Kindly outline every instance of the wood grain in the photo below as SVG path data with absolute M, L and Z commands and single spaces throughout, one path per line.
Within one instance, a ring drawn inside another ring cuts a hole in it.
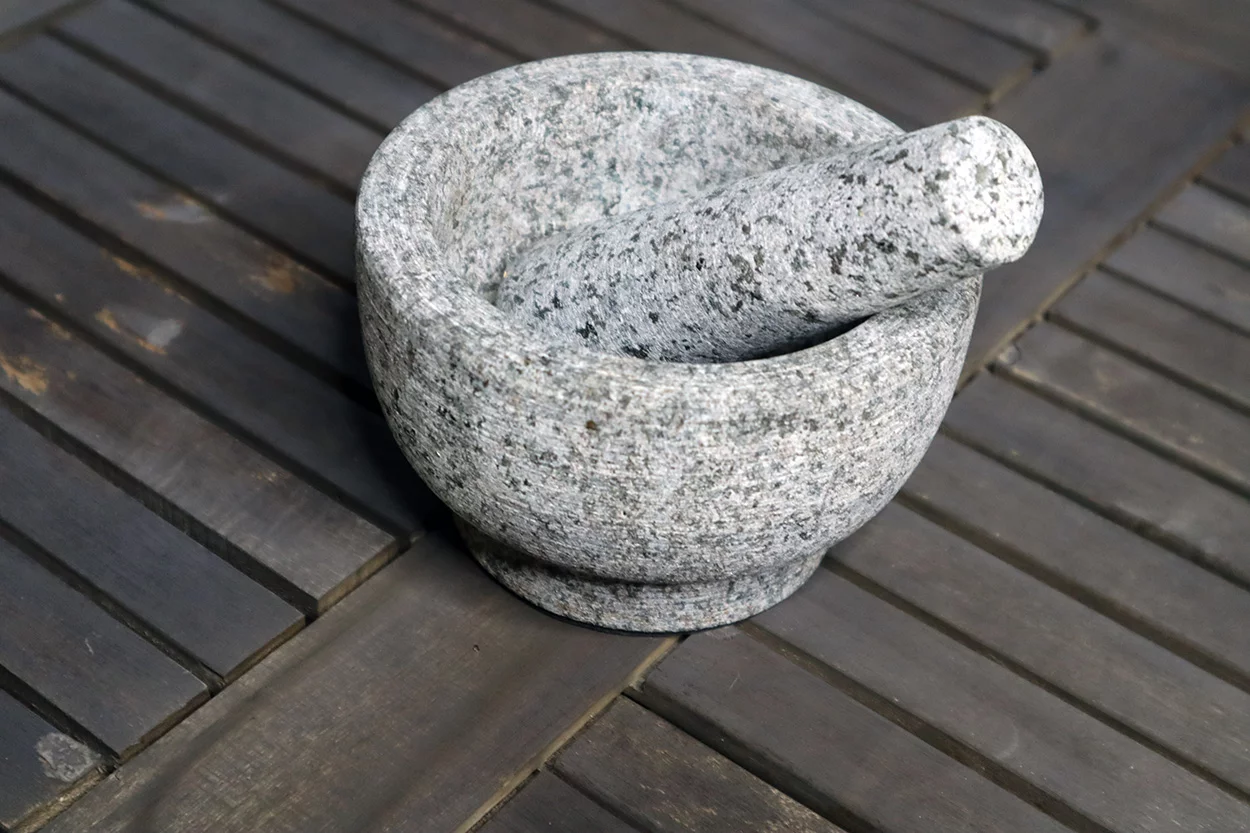
M 0 830 L 14 828 L 40 808 L 73 791 L 75 786 L 94 777 L 101 763 L 99 755 L 76 740 L 62 733 L 6 693 L 0 690 Z
M 1179 653 L 1234 678 L 1250 678 L 1250 630 L 1229 626 L 1229 622 L 1250 621 L 1250 594 L 1203 569 L 971 449 L 940 435 L 905 487 L 904 494 L 942 522 L 1024 570 Z
M 439 92 L 438 88 L 279 7 L 257 0 L 146 0 L 147 4 L 176 19 L 196 31 L 225 44 L 313 94 L 326 98 L 377 128 L 388 130 Z
M 629 44 L 602 29 L 565 15 L 530 0 L 511 0 L 505 3 L 462 3 L 457 0 L 417 0 L 416 4 L 433 13 L 443 16 L 497 44 L 533 59 L 598 51 L 623 51 L 631 48 Z
M 329 385 L 188 301 L 147 271 L 85 238 L 0 186 L 0 272 L 46 306 L 102 340 L 229 423 L 235 431 L 274 451 L 281 464 L 306 474 L 327 493 L 346 498 L 357 509 L 397 533 L 409 534 L 441 508 L 403 457 L 379 414 L 352 401 Z
M 102 0 L 56 26 L 56 32 L 138 75 L 167 95 L 186 101 L 201 113 L 224 122 L 277 155 L 295 161 L 353 192 L 369 159 L 383 137 L 381 133 L 354 120 L 141 8 L 115 0 Z
M 309 830 L 446 831 L 465 828 L 534 769 L 547 751 L 586 715 L 617 692 L 665 641 L 653 638 L 612 635 L 566 624 L 520 602 L 487 577 L 460 548 L 430 536 L 180 725 L 118 776 L 110 777 L 46 829 L 51 833 L 89 829 L 98 833 L 191 831 L 305 833 Z
M 1154 223 L 1202 243 L 1245 264 L 1250 265 L 1250 208 L 1213 190 L 1195 184 L 1184 190 L 1162 208 L 1154 218 Z
M 731 828 L 739 830 L 774 830 L 792 833 L 837 833 L 837 828 L 672 725 L 629 700 L 619 700 L 560 754 L 552 765 L 555 772 L 639 828 L 657 833 L 715 833 Z
M 0 132 L 0 166 L 45 196 L 139 251 L 183 280 L 179 289 L 215 311 L 243 321 L 269 336 L 268 341 L 330 374 L 354 380 L 361 386 L 369 385 L 355 300 L 351 294 L 222 219 L 202 203 L 148 175 L 10 95 L 0 92 L 0 116 L 6 128 Z
M 1083 501 L 1131 528 L 1144 530 L 1237 581 L 1250 582 L 1250 553 L 1244 545 L 1250 538 L 1250 502 L 1150 452 L 1133 443 L 992 375 L 979 377 L 956 398 L 947 416 L 946 426 L 959 437 L 1064 492 Z
M 857 99 L 910 128 L 940 122 L 981 109 L 981 94 L 935 71 L 911 57 L 888 49 L 856 30 L 814 12 L 796 0 L 677 0 L 678 4 L 814 69 L 829 80 L 833 87 Z
M 518 62 L 518 56 L 487 45 L 467 36 L 414 7 L 395 0 L 354 0 L 350 4 L 337 0 L 275 0 L 278 4 L 337 31 L 386 58 L 417 73 L 435 86 L 450 87 Z
M 1036 0 L 917 0 L 924 5 L 978 25 L 1014 42 L 1031 48 L 1046 57 L 1052 57 L 1073 45 L 1085 31 L 1085 22 L 1077 15 Z
M 1240 143 L 1228 149 L 1208 167 L 1202 171 L 1201 178 L 1204 184 L 1220 190 L 1244 202 L 1250 202 L 1250 145 Z
M 1016 345 L 1018 351 L 1007 369 L 1015 377 L 1037 387 L 1151 446 L 1155 446 L 1245 492 L 1250 492 L 1250 417 L 1224 406 L 1168 378 L 1056 326 L 1044 324 L 1031 329 Z
M 660 0 L 549 0 L 552 4 L 629 38 L 650 49 L 721 57 L 762 66 L 818 82 L 822 79 L 818 73 L 778 52 L 761 46 L 736 33 L 717 26 L 685 9 Z
M 643 690 L 644 700 L 680 727 L 824 815 L 850 829 L 903 833 L 957 830 L 973 833 L 1011 831 L 1058 831 L 1066 829 L 1042 813 L 835 688 L 736 629 L 723 629 L 691 636 L 647 677 Z
M 0 541 L 0 621 L 0 665 L 82 726 L 121 758 L 129 755 L 205 697 L 207 690 L 192 674 L 6 542 Z M 6 455 L 16 451 L 5 444 Z
M 1110 830 L 1235 830 L 1234 819 L 1250 819 L 1250 810 L 1106 724 L 1093 719 L 1017 675 L 836 576 L 820 575 L 788 602 L 761 616 L 757 623 L 1003 767 Z M 891 507 L 830 553 L 831 558 L 1074 698 L 1244 791 L 1250 783 L 1250 696 L 906 509 Z M 1244 620 L 1244 606 L 1227 610 L 1226 624 Z
M 1020 81 L 1030 74 L 1034 57 L 1023 50 L 964 22 L 905 0 L 803 0 L 808 6 L 835 20 L 840 20 L 953 75 L 986 94 Z
M 395 539 L 315 490 L 235 438 L 73 337 L 69 332 L 0 291 L 0 353 L 6 360 L 0 371 L 0 390 L 39 416 L 74 443 L 91 450 L 133 483 L 135 494 L 252 575 L 307 610 L 316 611 L 332 603 L 394 552 Z
M 1250 335 L 1250 269 L 1180 238 L 1151 227 L 1145 227 L 1109 256 L 1103 263 L 1103 267 L 1220 321 L 1237 328 Z
M 482 833 L 618 833 L 637 833 L 637 829 L 624 822 L 557 777 L 546 771 L 541 771 L 479 828 Z
M 7 411 L 0 410 L 0 446 L 7 450 L 0 460 L 0 521 L 203 665 L 224 677 L 303 625 L 302 615 L 139 504 L 74 457 L 57 448 Z
M 1165 56 L 1151 47 L 1103 32 L 1084 41 L 1029 83 L 1005 97 L 989 114 L 1011 126 L 1031 148 L 1046 185 L 1046 211 L 1036 240 L 1025 258 L 994 271 L 986 281 L 965 370 L 966 376 L 995 357 L 1016 333 L 1102 255 L 1114 239 L 1128 230 L 1174 183 L 1186 175 L 1229 132 L 1245 102 L 1245 91 L 1222 74 Z
M 1239 407 L 1250 408 L 1250 337 L 1212 322 L 1207 318 L 1103 272 L 1094 272 L 1057 304 L 1052 312 L 1053 318 L 1100 341 L 1111 343 L 1158 368 L 1202 387 Z

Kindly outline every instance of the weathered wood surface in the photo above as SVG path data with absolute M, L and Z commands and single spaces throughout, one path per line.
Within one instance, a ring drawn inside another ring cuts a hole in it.
M 638 829 L 615 816 L 588 797 L 549 772 L 541 771 L 479 828 L 484 833 L 589 833 L 638 833 Z
M 620 700 L 566 748 L 552 764 L 555 772 L 640 829 L 662 833 L 715 833 L 731 828 L 742 830 L 775 830 L 793 833 L 837 833 L 835 826 L 632 701 Z
M 693 735 L 750 770 L 766 774 L 770 782 L 850 830 L 879 830 L 885 833 L 930 833 L 934 828 L 988 833 L 1065 830 L 1062 825 L 886 718 L 734 627 L 693 635 L 649 674 L 641 691 L 646 702 Z
M 146 502 L 222 554 L 235 557 L 236 565 L 309 611 L 321 609 L 338 598 L 394 551 L 394 538 L 317 491 L 210 422 L 94 350 L 60 326 L 37 315 L 4 293 L 0 293 L 0 355 L 6 359 L 0 373 L 0 390 L 47 421 L 59 435 L 101 457 L 137 485 Z
M 61 732 L 6 693 L 0 690 L 0 829 L 12 828 L 37 811 L 41 806 L 56 802 L 80 784 L 94 778 L 101 763 L 99 755 L 81 742 Z
M 665 642 L 656 638 L 612 635 L 567 625 L 524 604 L 498 586 L 459 547 L 430 536 L 136 758 L 119 776 L 111 776 L 47 828 L 49 833 L 183 831 L 302 833 L 312 829 L 451 831 L 476 818 L 533 770 L 552 746 L 620 690 Z
M 1086 23 L 1080 16 L 1037 0 L 918 0 L 924 5 L 975 24 L 1028 48 L 1049 59 L 1064 51 L 1075 43 L 1086 28 Z
M 299 613 L 151 512 L 69 454 L 55 447 L 8 411 L 0 410 L 0 523 L 13 530 L 80 579 L 217 675 L 227 677 L 277 640 L 285 638 L 304 622 Z
M 1192 185 L 1184 190 L 1162 208 L 1154 218 L 1154 222 L 1166 228 L 1196 241 L 1250 266 L 1250 207 L 1210 189 L 1197 185 Z
M 1250 202 L 1250 146 L 1243 142 L 1233 146 L 1226 151 L 1212 164 L 1203 170 L 1201 176 L 1203 183 L 1222 191 L 1244 202 Z
M 124 757 L 202 699 L 208 693 L 203 682 L 6 541 L 0 539 L 0 622 L 0 665 L 48 702 L 80 725 L 117 755 Z
M 1006 96 L 989 114 L 1011 126 L 1027 142 L 1039 165 L 1046 187 L 1046 210 L 1036 241 L 1024 259 L 992 272 L 987 279 L 965 370 L 969 373 L 991 360 L 1021 328 L 1109 248 L 1109 243 L 1131 227 L 1167 189 L 1191 171 L 1232 128 L 1247 99 L 1245 89 L 1216 72 L 1174 59 L 1135 41 L 1112 35 L 1092 36 L 1028 84 Z
M 1241 584 L 1250 583 L 1250 551 L 1244 544 L 1250 537 L 1250 501 L 1146 450 L 1140 446 L 1017 387 L 988 375 L 975 380 L 953 403 L 945 423 L 957 436 L 1131 527 L 1147 533 Z

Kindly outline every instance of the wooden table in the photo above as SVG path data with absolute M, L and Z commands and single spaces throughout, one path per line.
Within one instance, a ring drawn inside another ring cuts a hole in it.
M 0 65 L 0 830 L 135 833 L 365 831 L 917 831 L 1237 831 L 1250 829 L 1250 147 L 1235 138 L 1250 103 L 1250 75 L 1230 33 L 1250 31 L 1247 8 L 1206 0 L 1203 25 L 1181 26 L 1182 0 L 120 0 L 68 4 L 28 0 L 6 10 Z M 455 540 L 446 515 L 397 454 L 368 387 L 354 306 L 352 197 L 365 163 L 389 127 L 440 90 L 518 61 L 572 52 L 637 48 L 702 52 L 775 67 L 844 91 L 912 127 L 984 110 L 1014 127 L 1033 148 L 1047 183 L 1047 215 L 1031 255 L 989 277 L 962 388 L 928 457 L 891 507 L 839 548 L 799 595 L 748 623 L 680 639 L 609 634 L 561 622 L 524 604 L 484 577 Z

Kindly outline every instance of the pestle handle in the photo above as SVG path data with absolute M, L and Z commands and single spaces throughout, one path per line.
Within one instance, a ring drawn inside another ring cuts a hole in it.
M 1020 258 L 1034 239 L 1043 208 L 1041 179 L 1032 155 L 1019 137 L 999 122 L 976 115 L 739 180 L 717 190 L 594 222 L 539 242 L 510 264 L 499 290 L 498 306 L 561 340 L 605 351 L 665 361 L 734 361 L 772 354 L 807 342 L 923 293 Z

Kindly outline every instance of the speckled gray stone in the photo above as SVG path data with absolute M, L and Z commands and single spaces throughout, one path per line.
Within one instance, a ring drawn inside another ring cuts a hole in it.
M 897 135 L 890 122 L 838 94 L 772 71 L 711 58 L 640 53 L 572 56 L 510 68 L 455 88 L 416 111 L 384 141 L 365 175 L 357 209 L 359 297 L 368 358 L 382 407 L 400 446 L 428 485 L 461 518 L 472 553 L 500 581 L 537 605 L 581 621 L 640 631 L 688 630 L 735 621 L 777 602 L 809 576 L 824 551 L 880 510 L 918 463 L 950 401 L 974 318 L 981 280 L 969 277 L 872 316 L 835 339 L 768 359 L 719 363 L 660 362 L 604 353 L 561 342 L 507 315 L 493 304 L 505 265 L 542 238 L 601 218 L 712 191 L 739 179 Z
M 777 354 L 838 332 L 841 327 L 909 299 L 1022 257 L 1032 242 L 1042 215 L 1042 185 L 1037 167 L 1025 144 L 1003 124 L 979 115 L 882 140 L 736 181 L 711 193 L 667 202 L 584 225 L 527 248 L 509 265 L 499 291 L 498 306 L 560 340 L 602 350 L 667 361 L 735 361 Z

